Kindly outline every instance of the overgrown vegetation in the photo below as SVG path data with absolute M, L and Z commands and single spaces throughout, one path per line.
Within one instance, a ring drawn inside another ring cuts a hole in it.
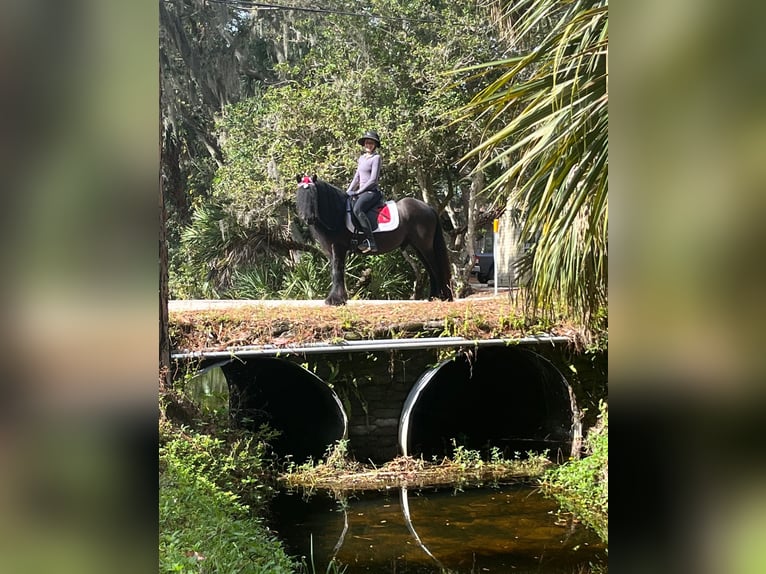
M 172 349 L 198 351 L 215 349 L 220 350 L 243 345 L 272 344 L 288 345 L 356 339 L 378 339 L 459 336 L 467 339 L 514 338 L 543 334 L 558 335 L 570 337 L 574 346 L 584 345 L 581 331 L 562 317 L 556 322 L 525 317 L 521 309 L 522 302 L 508 296 L 491 299 L 467 299 L 450 302 L 432 301 L 414 301 L 392 304 L 354 304 L 338 308 L 317 304 L 275 306 L 241 303 L 231 308 L 200 311 L 172 311 L 169 317 Z
M 317 489 L 327 490 L 340 494 L 358 490 L 375 490 L 393 487 L 421 487 L 451 484 L 461 486 L 497 483 L 511 479 L 529 479 L 541 476 L 551 464 L 546 454 L 528 453 L 524 459 L 518 455 L 512 460 L 504 459 L 497 448 L 493 449 L 490 459 L 486 462 L 478 451 L 466 449 L 453 441 L 454 448 L 452 458 L 428 461 L 402 456 L 396 458 L 380 467 L 365 466 L 348 457 L 347 440 L 341 440 L 328 448 L 324 459 L 300 464 L 290 464 L 278 478 L 283 485 L 310 493 Z
M 578 460 L 573 460 L 547 471 L 542 480 L 543 491 L 556 499 L 564 510 L 571 512 L 596 532 L 604 542 L 608 544 L 608 406 L 602 400 L 597 424 L 590 429 L 585 439 L 586 456 Z
M 494 2 L 500 12 L 501 36 L 512 45 L 535 47 L 471 68 L 486 79 L 484 88 L 465 106 L 463 119 L 491 118 L 482 142 L 466 155 L 481 159 L 481 169 L 501 165 L 501 173 L 486 187 L 489 194 L 510 192 L 509 202 L 524 215 L 520 241 L 531 246 L 517 263 L 519 273 L 528 278 L 531 308 L 544 311 L 555 301 L 564 300 L 574 316 L 579 316 L 584 324 L 590 325 L 607 302 L 608 250 L 608 0 L 522 0 L 518 2 Z
M 159 572 L 164 573 L 237 572 L 260 574 L 318 572 L 339 573 L 345 570 L 340 564 L 316 565 L 313 559 L 290 557 L 264 522 L 269 502 L 279 485 L 310 493 L 317 489 L 333 491 L 340 496 L 351 490 L 371 490 L 400 486 L 427 486 L 451 484 L 459 487 L 513 480 L 541 480 L 545 491 L 556 497 L 563 510 L 574 514 L 606 541 L 607 485 L 607 412 L 603 404 L 598 424 L 586 436 L 587 457 L 555 468 L 545 454 L 516 455 L 513 460 L 505 460 L 498 449 L 491 450 L 487 458 L 454 442 L 451 458 L 428 461 L 401 456 L 380 467 L 363 466 L 348 456 L 348 442 L 343 440 L 329 447 L 323 460 L 284 465 L 269 454 L 267 445 L 275 435 L 266 426 L 252 432 L 231 427 L 225 411 L 207 409 L 189 401 L 182 391 L 183 383 L 163 393 L 160 405 L 160 507 Z
M 237 573 L 248 574 L 314 574 L 319 571 L 328 574 L 342 574 L 346 569 L 333 561 L 320 569 L 312 557 L 289 557 L 279 539 L 269 529 L 264 520 L 277 483 L 275 477 L 276 460 L 270 456 L 267 445 L 276 434 L 267 427 L 261 427 L 256 433 L 230 427 L 225 413 L 193 403 L 185 395 L 180 382 L 176 387 L 161 393 L 159 427 L 159 573 L 164 574 Z
M 259 518 L 270 491 L 262 477 L 265 471 L 262 445 L 256 437 L 245 434 L 221 439 L 184 426 L 177 427 L 166 421 L 160 425 L 160 445 L 159 572 L 164 573 L 233 572 L 252 573 L 291 573 L 296 571 L 295 561 L 286 555 L 279 542 Z
M 359 8 L 346 0 L 326 2 L 320 15 L 309 0 L 297 0 L 297 6 L 311 6 L 310 11 L 235 7 L 170 0 L 162 4 L 160 24 L 163 191 L 167 199 L 169 221 L 171 297 L 201 298 L 212 292 L 230 298 L 235 270 L 244 274 L 270 260 L 282 259 L 289 268 L 300 256 L 316 250 L 304 226 L 294 218 L 294 175 L 314 172 L 341 186 L 351 180 L 357 157 L 356 135 L 374 126 L 384 138 L 385 160 L 382 183 L 387 197 L 394 199 L 410 196 L 422 198 L 441 213 L 456 262 L 467 284 L 474 231 L 491 222 L 494 214 L 481 212 L 475 204 L 481 182 L 456 163 L 465 150 L 479 142 L 479 121 L 449 127 L 443 116 L 468 100 L 471 90 L 445 91 L 443 71 L 499 57 L 507 47 L 498 43 L 489 11 L 483 3 L 429 3 L 395 0 L 374 0 L 363 7 L 370 17 L 349 14 Z M 373 13 L 398 15 L 380 21 Z M 405 284 L 412 295 L 414 282 Z M 472 80 L 465 74 L 466 89 Z
M 326 1 L 320 14 L 309 0 L 296 0 L 294 9 L 169 0 L 160 4 L 161 170 L 167 217 L 169 291 L 171 298 L 274 296 L 321 293 L 328 276 L 307 273 L 302 256 L 315 257 L 319 250 L 294 212 L 295 174 L 316 173 L 341 187 L 350 180 L 357 162 L 356 135 L 373 127 L 383 135 L 384 168 L 380 180 L 387 198 L 419 197 L 438 211 L 451 255 L 455 291 L 461 296 L 470 290 L 469 276 L 478 236 L 502 212 L 517 214 L 525 245 L 523 267 L 530 279 L 530 312 L 546 314 L 557 299 L 565 299 L 567 313 L 588 328 L 607 298 L 608 148 L 608 4 L 605 0 L 437 3 L 407 0 L 370 0 L 359 13 L 357 3 L 341 0 Z M 420 270 L 396 265 L 405 275 L 359 271 L 354 289 L 359 298 L 379 298 L 375 292 L 421 294 Z M 278 274 L 272 273 L 274 260 L 283 263 Z
M 273 463 L 265 446 L 274 433 L 263 427 L 256 433 L 229 427 L 226 410 L 191 401 L 183 388 L 192 377 L 192 366 L 184 376 L 179 376 L 171 388 L 161 387 L 159 421 L 159 573 L 235 572 L 260 572 L 289 573 L 295 571 L 294 560 L 286 555 L 279 542 L 260 520 L 274 492 L 269 474 Z

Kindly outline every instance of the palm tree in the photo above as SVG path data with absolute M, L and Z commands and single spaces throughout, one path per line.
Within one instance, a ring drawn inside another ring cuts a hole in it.
M 487 78 L 488 85 L 460 110 L 463 119 L 482 120 L 486 126 L 483 141 L 465 156 L 481 158 L 481 169 L 498 164 L 502 173 L 485 188 L 505 198 L 525 215 L 521 241 L 535 244 L 521 260 L 519 271 L 528 271 L 529 300 L 534 309 L 551 309 L 559 302 L 588 329 L 593 327 L 607 301 L 608 147 L 608 0 L 524 0 L 502 6 L 505 2 L 498 0 L 500 19 L 516 53 L 512 57 L 474 67 L 476 74 Z

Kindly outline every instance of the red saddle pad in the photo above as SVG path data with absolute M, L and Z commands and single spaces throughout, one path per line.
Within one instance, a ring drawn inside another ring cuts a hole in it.
M 378 218 L 378 223 L 389 223 L 391 220 L 391 216 L 388 205 L 386 205 L 379 211 Z

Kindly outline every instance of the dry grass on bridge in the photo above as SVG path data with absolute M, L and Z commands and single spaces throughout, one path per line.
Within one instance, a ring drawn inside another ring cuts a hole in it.
M 323 305 L 321 301 L 252 301 L 181 302 L 171 302 L 169 314 L 171 345 L 174 352 L 224 351 L 235 347 L 267 345 L 292 346 L 313 343 L 335 343 L 346 340 L 365 340 L 428 337 L 462 337 L 472 340 L 499 338 L 518 338 L 541 334 L 571 337 L 576 343 L 579 331 L 576 326 L 562 321 L 531 319 L 525 316 L 522 304 L 507 292 L 496 296 L 472 297 L 451 302 L 437 301 L 351 301 L 348 306 L 336 307 Z

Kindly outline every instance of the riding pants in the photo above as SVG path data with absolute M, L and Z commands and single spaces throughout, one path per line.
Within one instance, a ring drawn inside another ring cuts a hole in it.
M 372 227 L 366 213 L 378 204 L 382 198 L 381 192 L 377 189 L 373 189 L 364 192 L 354 197 L 352 201 L 352 209 L 364 232 L 367 237 L 372 241 Z

